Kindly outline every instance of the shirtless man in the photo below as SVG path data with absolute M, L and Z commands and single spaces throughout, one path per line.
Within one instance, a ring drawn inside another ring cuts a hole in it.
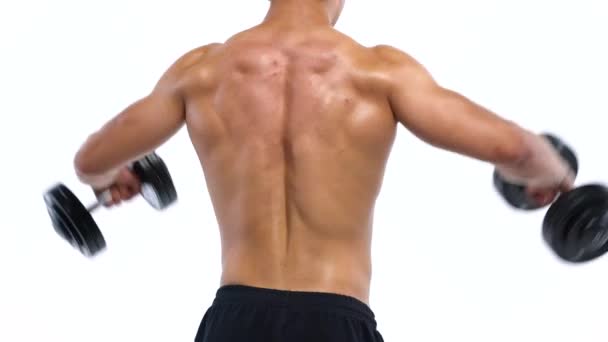
M 333 28 L 344 5 L 344 0 L 272 0 L 269 12 L 262 24 L 237 34 L 222 44 L 212 44 L 191 50 L 169 67 L 151 93 L 134 103 L 89 137 L 75 156 L 75 169 L 80 179 L 98 191 L 111 187 L 114 204 L 134 197 L 140 184 L 125 166 L 162 145 L 185 124 L 203 168 L 221 234 L 223 272 L 214 303 L 204 316 L 195 340 L 201 342 L 297 342 L 382 341 L 369 302 L 371 271 L 371 241 L 374 205 L 381 186 L 384 170 L 396 133 L 397 124 L 401 124 L 430 145 L 494 164 L 504 177 L 527 186 L 545 206 L 552 202 L 557 193 L 572 187 L 573 178 L 567 165 L 541 137 L 491 112 L 459 94 L 438 85 L 420 63 L 402 51 L 388 46 L 364 47 Z

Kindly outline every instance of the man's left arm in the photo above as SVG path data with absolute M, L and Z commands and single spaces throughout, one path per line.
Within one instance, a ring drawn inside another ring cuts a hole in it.
M 202 47 L 186 54 L 171 66 L 164 74 L 150 93 L 132 104 L 110 120 L 97 131 L 88 137 L 77 153 L 74 159 L 74 167 L 80 180 L 96 189 L 102 189 L 110 186 L 114 181 L 120 170 L 132 162 L 151 152 L 172 137 L 183 125 L 185 121 L 185 103 L 181 89 L 181 83 L 185 72 L 191 65 L 195 64 L 206 51 L 208 47 Z

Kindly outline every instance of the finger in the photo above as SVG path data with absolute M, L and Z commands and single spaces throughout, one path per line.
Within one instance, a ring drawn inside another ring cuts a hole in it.
M 121 199 L 120 190 L 115 186 L 114 186 L 110 188 L 111 198 L 110 206 L 111 205 L 115 205 L 120 203 Z
M 538 205 L 545 206 L 550 204 L 554 201 L 557 196 L 557 192 L 556 191 L 546 190 L 538 190 L 530 193 L 530 194 L 532 198 Z
M 139 180 L 135 173 L 129 169 L 125 168 L 121 172 L 119 176 L 120 183 L 124 183 L 129 184 L 139 183 Z
M 560 185 L 560 191 L 563 192 L 567 192 L 573 190 L 574 186 L 575 178 L 574 174 L 571 172 L 564 180 Z
M 131 196 L 133 197 L 138 196 L 141 192 L 141 188 L 140 184 L 138 184 L 130 189 L 131 191 Z
M 546 205 L 546 196 L 541 193 L 534 193 L 532 196 L 533 200 L 539 205 L 543 205 L 542 206 Z
M 126 169 L 121 171 L 120 177 L 118 177 L 117 182 L 121 186 L 129 188 L 129 194 L 131 198 L 136 194 L 140 192 L 141 183 L 138 177 L 130 170 Z
M 132 195 L 133 196 L 134 196 L 140 193 L 141 189 L 141 182 L 138 180 L 136 180 L 136 182 L 128 184 L 128 187 Z
M 543 194 L 546 194 L 547 190 L 546 189 L 534 188 L 527 188 L 526 191 L 527 195 L 537 202 L 541 202 L 543 199 Z
M 558 192 L 556 191 L 552 191 L 546 195 L 545 202 L 546 200 L 546 205 L 548 205 L 554 202 L 558 195 Z
M 132 197 L 130 189 L 128 186 L 120 186 L 119 185 L 118 190 L 120 194 L 120 199 L 123 200 L 127 200 L 131 198 Z
M 554 195 L 550 194 L 545 194 L 541 196 L 541 202 L 543 206 L 548 205 L 552 203 L 555 197 Z
M 137 196 L 139 194 L 139 190 L 138 192 L 135 187 L 129 186 L 127 188 L 127 199 L 130 200 Z

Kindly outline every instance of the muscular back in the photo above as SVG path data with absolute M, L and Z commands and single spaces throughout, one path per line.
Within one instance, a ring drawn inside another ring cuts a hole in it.
M 184 87 L 187 128 L 202 164 L 221 232 L 223 252 L 223 284 L 240 283 L 263 287 L 345 293 L 367 301 L 371 269 L 370 245 L 374 204 L 380 188 L 385 165 L 395 134 L 396 125 L 383 84 L 383 78 L 376 70 L 376 54 L 333 30 L 325 29 L 314 32 L 288 32 L 259 27 L 235 36 L 225 44 L 214 46 L 190 68 Z

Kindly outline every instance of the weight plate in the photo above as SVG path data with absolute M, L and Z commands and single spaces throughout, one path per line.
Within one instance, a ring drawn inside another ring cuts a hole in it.
M 160 157 L 155 153 L 151 153 L 133 164 L 133 170 L 142 183 L 142 189 L 141 193 L 145 200 L 154 208 L 158 210 L 162 210 L 166 208 L 177 200 L 177 193 L 169 171 L 166 165 Z
M 525 187 L 517 184 L 510 183 L 504 180 L 495 169 L 493 176 L 493 181 L 494 187 L 505 201 L 514 208 L 524 210 L 533 210 L 541 208 L 531 197 L 527 195 Z
M 64 184 L 58 184 L 45 193 L 43 197 L 54 228 L 57 234 L 86 256 L 92 256 L 103 250 L 106 246 L 105 240 L 97 225 L 89 212 L 73 193 Z
M 572 149 L 561 140 L 555 136 L 550 134 L 545 133 L 541 135 L 550 141 L 549 142 L 559 151 L 562 158 L 564 158 L 569 165 L 575 175 L 577 175 L 579 168 L 578 161 L 577 157 Z
M 561 195 L 549 209 L 544 217 L 542 229 L 544 240 L 561 259 L 571 262 L 578 263 L 585 262 L 596 258 L 608 252 L 608 228 L 606 216 L 608 209 L 608 190 L 605 186 L 598 184 L 588 184 Z

